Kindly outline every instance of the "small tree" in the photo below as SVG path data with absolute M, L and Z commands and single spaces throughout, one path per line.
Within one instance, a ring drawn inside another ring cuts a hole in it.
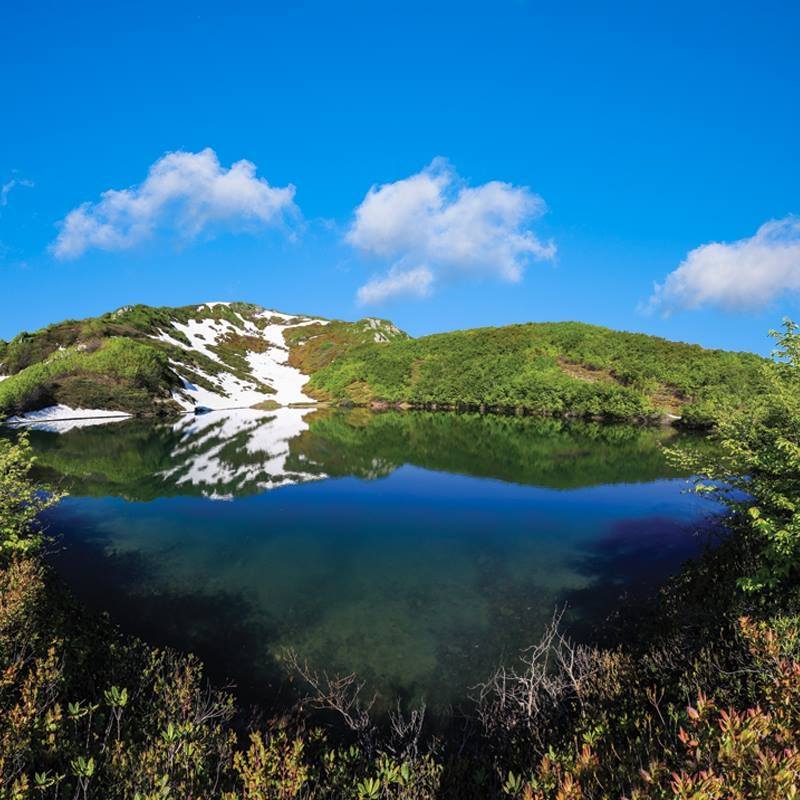
M 770 331 L 777 344 L 771 362 L 765 366 L 766 389 L 743 406 L 719 411 L 716 420 L 716 448 L 685 452 L 670 451 L 671 459 L 696 473 L 695 490 L 721 501 L 731 510 L 731 523 L 751 540 L 757 555 L 757 565 L 752 574 L 740 577 L 739 584 L 744 590 L 753 592 L 774 588 L 797 573 L 800 562 L 800 391 L 800 327 L 787 318 L 781 331 Z
M 30 472 L 35 460 L 27 436 L 23 434 L 16 443 L 0 438 L 0 558 L 6 559 L 16 553 L 29 553 L 41 547 L 43 536 L 39 514 L 60 500 L 64 494 L 57 492 L 47 492 L 36 486 L 30 478 Z

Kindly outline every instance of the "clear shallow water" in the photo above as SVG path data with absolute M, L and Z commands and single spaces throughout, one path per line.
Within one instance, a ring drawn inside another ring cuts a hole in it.
M 567 602 L 575 632 L 587 638 L 622 594 L 649 590 L 699 547 L 693 533 L 713 508 L 685 492 L 685 481 L 667 465 L 659 445 L 675 435 L 670 432 L 510 418 L 414 413 L 286 411 L 215 413 L 169 425 L 127 422 L 59 433 L 35 430 L 31 435 L 43 476 L 61 482 L 72 495 L 49 515 L 53 531 L 64 535 L 53 563 L 81 598 L 149 641 L 194 651 L 206 661 L 216 679 L 233 678 L 246 700 L 269 701 L 286 689 L 279 657 L 290 646 L 312 664 L 332 672 L 358 672 L 388 702 L 397 695 L 414 702 L 424 697 L 435 709 L 456 702 L 497 663 L 535 640 L 555 608 Z

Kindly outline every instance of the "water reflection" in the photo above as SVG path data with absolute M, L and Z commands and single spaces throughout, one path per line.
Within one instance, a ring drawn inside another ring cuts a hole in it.
M 672 431 L 471 415 L 330 410 L 281 409 L 274 411 L 219 412 L 157 424 L 133 421 L 57 434 L 31 431 L 40 469 L 48 479 L 62 483 L 73 495 L 51 512 L 52 529 L 63 534 L 63 548 L 52 561 L 84 602 L 109 612 L 123 627 L 152 641 L 194 651 L 208 662 L 216 679 L 234 678 L 246 700 L 273 700 L 282 683 L 280 657 L 287 647 L 332 672 L 358 671 L 387 703 L 398 695 L 412 701 L 425 697 L 434 709 L 457 701 L 499 661 L 536 639 L 555 606 L 569 600 L 576 630 L 589 637 L 620 593 L 651 589 L 697 547 L 692 533 L 709 509 L 684 491 L 684 481 L 665 461 L 661 444 L 684 441 Z
M 391 411 L 376 414 L 365 410 L 316 410 L 283 408 L 272 411 L 242 410 L 183 416 L 170 423 L 130 420 L 109 425 L 67 430 L 59 435 L 49 430 L 32 430 L 30 435 L 46 478 L 61 480 L 72 494 L 95 496 L 118 495 L 134 501 L 181 495 L 223 499 L 247 496 L 288 485 L 331 477 L 353 476 L 369 480 L 385 477 L 406 463 L 429 469 L 561 489 L 625 482 L 645 482 L 679 475 L 663 457 L 662 444 L 680 444 L 684 439 L 673 430 L 521 418 Z

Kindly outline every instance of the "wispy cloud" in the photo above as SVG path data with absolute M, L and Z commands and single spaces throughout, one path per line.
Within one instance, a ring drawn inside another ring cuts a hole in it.
M 183 240 L 190 240 L 203 233 L 211 233 L 221 229 L 240 230 L 250 227 L 284 223 L 287 218 L 299 214 L 294 202 L 295 188 L 291 185 L 281 188 L 273 187 L 256 173 L 256 167 L 251 161 L 239 160 L 227 169 L 221 165 L 214 150 L 208 148 L 196 153 L 178 151 L 168 153 L 154 163 L 142 183 L 126 189 L 105 191 L 96 203 L 86 202 L 69 212 L 61 224 L 61 229 L 50 250 L 60 259 L 77 258 L 91 248 L 114 251 L 132 248 L 161 231 L 171 233 Z
M 8 205 L 8 197 L 11 191 L 16 187 L 23 187 L 32 188 L 34 185 L 33 181 L 22 178 L 12 178 L 0 186 L 0 207 L 4 207 Z
M 656 286 L 646 308 L 667 314 L 680 309 L 696 309 L 708 306 L 716 306 L 731 310 L 758 310 L 785 293 L 800 291 L 800 217 L 791 215 L 781 219 L 770 221 L 762 225 L 753 236 L 728 243 L 718 242 L 704 244 L 692 250 L 675 270 L 668 275 L 663 283 Z
M 419 266 L 411 268 L 400 268 L 394 265 L 385 276 L 374 276 L 368 283 L 359 288 L 357 295 L 359 303 L 363 305 L 378 304 L 392 297 L 410 297 L 423 298 L 429 296 L 434 278 L 433 273 L 425 266 Z
M 529 228 L 530 223 L 544 214 L 546 207 L 544 200 L 529 189 L 494 180 L 476 187 L 467 187 L 445 159 L 437 158 L 421 172 L 389 184 L 372 187 L 355 212 L 355 218 L 346 235 L 346 241 L 366 255 L 391 260 L 392 264 L 387 273 L 374 277 L 357 292 L 361 304 L 375 304 L 397 296 L 425 297 L 432 293 L 435 284 L 468 278 L 489 276 L 512 282 L 520 280 L 530 260 L 548 260 L 556 256 L 554 243 L 541 241 Z

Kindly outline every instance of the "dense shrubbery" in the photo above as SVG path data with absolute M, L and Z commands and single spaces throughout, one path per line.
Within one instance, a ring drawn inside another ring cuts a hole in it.
M 786 321 L 783 333 L 773 332 L 778 344 L 775 361 L 765 371 L 765 390 L 752 398 L 745 408 L 733 408 L 717 415 L 714 439 L 717 447 L 701 454 L 684 451 L 675 455 L 676 462 L 700 475 L 696 489 L 722 499 L 729 506 L 733 519 L 760 545 L 763 557 L 756 571 L 742 579 L 742 586 L 752 591 L 772 587 L 789 578 L 797 578 L 800 561 L 800 336 L 796 324 Z
M 624 333 L 578 323 L 529 324 L 445 333 L 412 340 L 386 321 L 367 319 L 352 323 L 338 321 L 288 330 L 289 363 L 312 376 L 308 391 L 320 399 L 366 403 L 372 401 L 444 406 L 482 406 L 497 410 L 523 409 L 532 414 L 637 419 L 663 412 L 682 414 L 687 424 L 707 428 L 722 407 L 739 404 L 762 389 L 760 359 L 752 354 L 712 351 L 641 334 Z M 246 379 L 250 371 L 243 354 L 263 346 L 262 340 L 244 333 L 212 348 L 220 362 L 152 337 L 176 323 L 195 318 L 223 319 L 242 329 L 241 313 L 261 327 L 270 320 L 256 315 L 257 307 L 239 303 L 209 307 L 155 308 L 139 305 L 82 321 L 68 321 L 0 343 L 0 373 L 16 376 L 0 395 L 0 410 L 22 408 L 26 403 L 43 404 L 42 400 L 75 401 L 78 406 L 114 398 L 103 379 L 116 380 L 116 372 L 84 368 L 84 361 L 73 358 L 80 348 L 107 350 L 109 341 L 128 340 L 150 350 L 152 358 L 164 357 L 182 362 L 187 380 L 212 389 L 203 376 L 219 372 L 221 362 L 237 377 Z M 116 409 L 153 412 L 153 398 L 168 393 L 172 383 L 162 375 L 156 386 L 148 383 L 137 396 L 118 386 Z M 51 381 L 53 369 L 61 376 L 68 367 L 73 372 L 67 388 Z M 187 343 L 181 332 L 172 329 L 174 337 Z
M 69 404 L 71 390 L 76 393 L 75 381 L 84 381 L 78 392 L 80 401 L 76 405 L 87 407 L 97 407 L 98 400 L 93 400 L 92 395 L 101 395 L 102 407 L 128 410 L 132 403 L 144 407 L 152 406 L 151 397 L 162 393 L 162 388 L 171 384 L 167 357 L 163 352 L 133 340 L 121 337 L 114 337 L 89 345 L 53 351 L 45 360 L 28 366 L 0 383 L 0 411 L 17 412 L 48 405 L 57 394 L 59 401 Z M 88 375 L 93 379 L 86 381 Z
M 794 798 L 800 791 L 800 612 L 795 521 L 800 410 L 796 405 L 800 339 L 791 325 L 780 341 L 783 361 L 769 369 L 769 393 L 751 413 L 728 411 L 719 418 L 720 459 L 706 460 L 703 487 L 725 477 L 741 491 L 726 495 L 732 507 L 721 545 L 685 568 L 631 624 L 625 643 L 606 649 L 572 644 L 554 624 L 540 643 L 522 654 L 518 664 L 501 669 L 480 688 L 467 717 L 455 720 L 448 736 L 430 737 L 421 714 L 395 714 L 381 724 L 370 718 L 354 678 L 329 679 L 300 664 L 295 665 L 310 687 L 310 704 L 338 714 L 343 731 L 332 739 L 308 725 L 302 710 L 274 722 L 248 725 L 236 713 L 230 695 L 207 687 L 198 662 L 121 637 L 108 623 L 90 617 L 74 606 L 36 554 L 42 535 L 34 520 L 45 502 L 29 480 L 30 453 L 25 444 L 0 443 L 0 520 L 3 539 L 0 596 L 0 799 L 51 798 L 232 799 L 347 798 L 354 800 L 460 798 L 509 798 L 529 800 L 600 800 L 604 798 L 705 800 Z
M 713 351 L 644 335 L 618 332 L 578 323 L 519 325 L 454 332 L 410 340 L 398 340 L 380 348 L 365 346 L 354 349 L 313 375 L 310 386 L 320 397 L 357 402 L 377 400 L 426 404 L 486 406 L 506 408 L 521 407 L 533 413 L 631 418 L 644 416 L 659 410 L 676 411 L 689 406 L 689 418 L 696 424 L 708 424 L 719 402 L 746 400 L 761 384 L 761 359 L 750 354 Z

